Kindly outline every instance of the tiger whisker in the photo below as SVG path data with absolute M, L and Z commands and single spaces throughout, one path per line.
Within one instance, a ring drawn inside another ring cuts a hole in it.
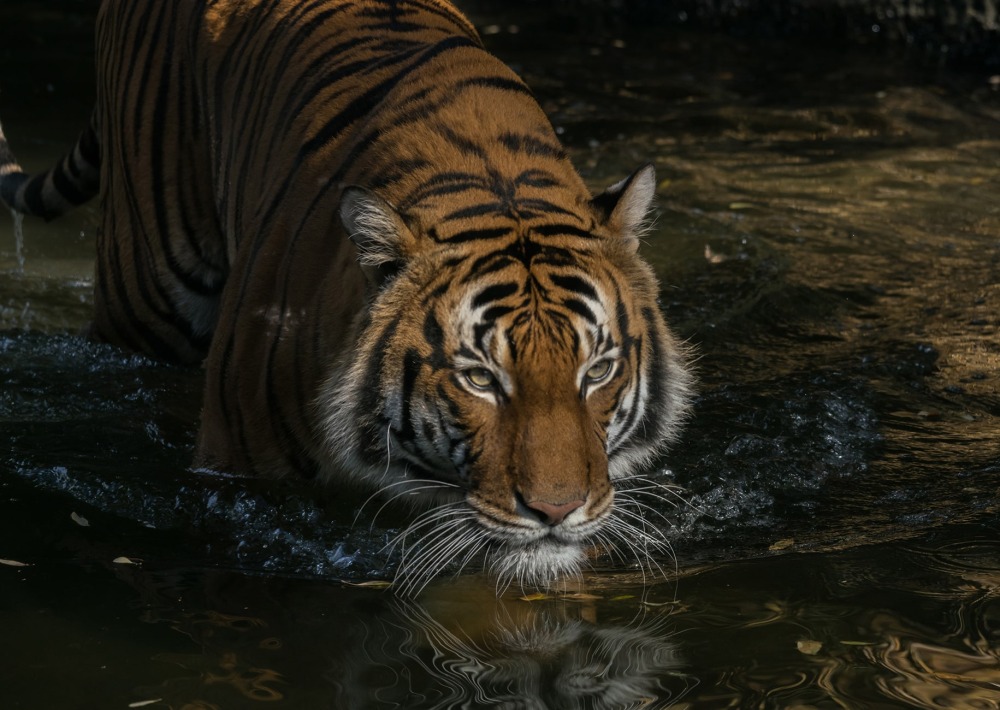
M 436 509 L 433 516 L 427 516 L 417 525 L 411 525 L 394 538 L 393 545 L 397 540 L 404 543 L 402 553 L 404 561 L 410 558 L 410 554 L 415 554 L 419 557 L 427 551 L 434 549 L 438 540 L 447 539 L 453 535 L 454 531 L 460 529 L 470 517 L 461 510 L 448 510 Z M 405 543 L 406 538 L 424 526 L 433 523 L 436 527 L 430 534 L 420 538 L 420 546 L 413 548 L 406 548 Z M 410 553 L 410 549 L 416 549 L 417 553 Z
M 449 487 L 440 485 L 437 482 L 430 479 L 423 480 L 419 479 L 414 479 L 399 483 L 414 483 L 423 482 L 428 485 L 417 486 L 398 492 L 387 498 L 374 514 L 370 526 L 370 530 L 374 528 L 374 525 L 379 516 L 385 509 L 397 500 L 406 496 L 429 490 L 436 490 Z M 383 491 L 392 486 L 387 486 Z
M 635 549 L 635 545 L 630 541 L 634 539 L 642 544 L 647 556 L 650 548 L 672 558 L 676 557 L 669 542 L 664 537 L 651 535 L 647 530 L 644 518 L 629 511 L 619 511 L 619 513 L 625 513 L 630 517 L 638 520 L 644 524 L 641 528 L 625 519 L 624 515 L 616 515 L 609 522 L 609 526 L 622 534 L 622 539 L 629 543 L 630 548 Z
M 617 532 L 637 562 L 645 584 L 647 571 L 651 577 L 655 568 L 661 577 L 667 580 L 668 576 L 658 562 L 649 554 L 649 546 L 673 558 L 672 550 L 664 547 L 657 541 L 649 539 L 641 530 L 621 519 L 609 520 L 609 527 Z M 632 536 L 642 540 L 643 544 L 641 548 L 637 545 L 631 542 Z
M 396 535 L 382 549 L 391 554 L 397 545 L 403 543 L 403 555 L 406 549 L 405 542 L 406 538 L 412 535 L 424 527 L 442 524 L 455 525 L 461 522 L 469 520 L 475 517 L 469 511 L 463 510 L 459 503 L 448 503 L 425 511 Z
M 684 491 L 683 487 L 660 483 L 644 477 L 638 477 L 631 480 L 649 485 L 630 487 L 622 490 L 626 492 L 636 492 L 651 496 L 656 495 L 650 492 L 654 490 L 661 491 L 669 495 L 669 499 L 677 501 L 684 506 L 691 509 L 700 514 L 707 515 L 709 514 L 706 510 L 696 505 L 689 499 L 683 496 Z M 667 498 L 660 496 L 660 500 L 667 500 Z
M 606 530 L 597 533 L 593 536 L 596 542 L 598 542 L 602 551 L 606 551 L 609 557 L 613 559 L 616 555 L 618 559 L 622 564 L 627 564 L 627 558 L 624 556 L 619 548 L 609 537 Z
M 642 520 L 644 524 L 648 524 L 656 530 L 660 530 L 659 526 L 652 526 L 647 517 L 643 513 L 644 511 L 661 520 L 669 528 L 674 528 L 675 522 L 666 516 L 663 512 L 652 506 L 637 500 L 627 495 L 621 495 L 619 512 L 637 516 Z M 629 506 L 635 507 L 638 512 L 629 511 Z
M 435 533 L 428 543 L 427 539 L 421 540 L 421 547 L 409 563 L 401 566 L 403 573 L 403 581 L 400 588 L 407 595 L 414 596 L 420 593 L 446 563 L 465 550 L 465 560 L 475 553 L 475 549 L 468 549 L 476 540 L 475 532 L 467 528 L 463 529 L 447 529 Z M 453 528 L 461 521 L 449 521 Z
M 443 515 L 434 521 L 436 526 L 431 533 L 424 536 L 419 539 L 419 545 L 407 547 L 404 544 L 403 553 L 404 560 L 413 554 L 420 555 L 422 551 L 432 550 L 439 540 L 446 540 L 451 538 L 456 531 L 460 530 L 466 519 L 458 517 L 446 518 Z M 408 530 L 407 535 L 411 534 L 413 530 Z M 417 552 L 409 552 L 414 549 Z
M 441 543 L 423 549 L 416 554 L 415 558 L 400 566 L 400 573 L 397 578 L 400 591 L 407 596 L 414 596 L 419 593 L 434 576 L 437 570 L 437 565 L 443 550 L 450 550 L 450 538 L 444 541 L 442 549 L 438 550 Z
M 670 543 L 660 528 L 649 525 L 649 521 L 640 513 L 632 511 L 622 505 L 617 512 L 617 521 L 629 525 L 635 533 L 639 534 L 641 541 L 670 548 Z M 633 520 L 638 521 L 640 527 L 628 521 Z M 652 511 L 658 513 L 658 511 Z
M 352 526 L 356 524 L 361 514 L 373 499 L 383 496 L 392 488 L 417 484 L 424 484 L 424 485 L 395 493 L 387 499 L 374 515 L 372 521 L 372 526 L 378 516 L 387 505 L 398 498 L 411 493 L 438 488 L 444 489 L 453 488 L 458 488 L 457 484 L 431 479 L 409 478 L 408 477 L 385 484 L 379 487 L 363 502 L 355 516 Z

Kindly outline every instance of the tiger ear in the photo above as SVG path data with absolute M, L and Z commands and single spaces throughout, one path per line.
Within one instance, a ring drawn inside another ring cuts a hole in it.
M 655 195 L 656 183 L 654 165 L 647 163 L 626 178 L 612 185 L 600 194 L 592 198 L 591 204 L 597 212 L 598 216 L 613 233 L 621 235 L 634 250 L 638 249 L 639 239 L 648 224 L 647 219 Z
M 403 218 L 392 205 L 368 189 L 357 186 L 349 186 L 342 192 L 339 210 L 340 218 L 347 235 L 357 248 L 359 264 L 371 284 L 377 287 L 381 285 L 400 270 L 416 240 Z

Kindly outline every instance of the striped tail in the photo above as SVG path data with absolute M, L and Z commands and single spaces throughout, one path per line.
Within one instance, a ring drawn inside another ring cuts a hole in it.
M 99 192 L 100 150 L 95 114 L 87 128 L 81 134 L 73 150 L 68 153 L 51 169 L 33 176 L 24 172 L 14 156 L 0 126 L 0 199 L 14 211 L 52 219 L 95 196 Z

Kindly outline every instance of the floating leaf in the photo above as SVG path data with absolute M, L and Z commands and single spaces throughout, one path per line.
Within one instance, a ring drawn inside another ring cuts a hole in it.
M 115 564 L 134 565 L 138 564 L 138 562 L 128 557 L 120 556 L 111 561 Z
M 797 649 L 802 653 L 806 655 L 816 655 L 821 650 L 823 645 L 822 642 L 813 640 L 799 640 L 797 643 Z
M 728 260 L 728 256 L 717 253 L 712 249 L 710 245 L 706 244 L 704 250 L 704 256 L 707 261 L 712 264 L 719 264 Z
M 580 592 L 571 593 L 560 595 L 561 599 L 576 601 L 590 601 L 601 600 L 600 596 L 592 594 Z
M 771 551 L 778 551 L 787 549 L 791 547 L 795 544 L 794 538 L 788 538 L 779 540 L 770 545 L 768 549 Z
M 146 700 L 133 702 L 128 705 L 129 708 L 136 708 L 143 707 L 157 703 L 163 702 L 163 699 L 161 698 L 160 698 Z
M 82 527 L 89 527 L 90 525 L 89 521 L 75 512 L 71 512 L 71 519 L 78 525 Z
M 0 559 L 0 565 L 3 565 L 13 567 L 26 567 L 31 566 L 26 563 L 21 562 L 16 560 L 6 559 Z
M 365 588 L 384 589 L 392 586 L 391 582 L 383 580 L 367 580 L 369 581 L 355 582 L 344 581 L 343 583 L 348 586 L 354 587 Z
M 539 592 L 519 597 L 520 600 L 529 602 L 540 601 L 545 600 L 550 598 L 549 596 L 543 593 Z

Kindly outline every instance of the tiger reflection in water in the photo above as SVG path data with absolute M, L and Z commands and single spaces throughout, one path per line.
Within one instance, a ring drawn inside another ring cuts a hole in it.
M 271 701 L 277 707 L 434 710 L 455 708 L 612 709 L 673 707 L 696 683 L 682 668 L 682 659 L 673 640 L 671 617 L 638 602 L 556 598 L 530 602 L 509 596 L 497 599 L 481 581 L 469 576 L 446 584 L 434 583 L 417 602 L 365 589 L 345 589 L 328 584 L 276 578 L 266 583 L 236 574 L 212 571 L 192 587 L 190 579 L 167 579 L 135 569 L 115 569 L 143 593 L 146 620 L 172 628 L 195 643 L 187 653 L 156 656 L 181 670 L 148 690 L 173 708 L 237 708 L 247 701 Z M 175 602 L 183 596 L 183 609 Z
M 498 603 L 493 620 L 481 621 L 482 605 L 465 605 L 466 614 L 456 613 L 454 599 L 437 608 L 401 600 L 395 603 L 394 615 L 382 623 L 388 634 L 371 633 L 362 653 L 351 653 L 348 664 L 337 663 L 330 676 L 342 689 L 348 707 L 393 707 L 450 708 L 483 707 L 515 709 L 571 708 L 610 709 L 672 707 L 694 683 L 680 672 L 681 660 L 662 618 L 634 621 L 620 625 L 599 625 L 586 618 L 595 607 L 570 601 Z

